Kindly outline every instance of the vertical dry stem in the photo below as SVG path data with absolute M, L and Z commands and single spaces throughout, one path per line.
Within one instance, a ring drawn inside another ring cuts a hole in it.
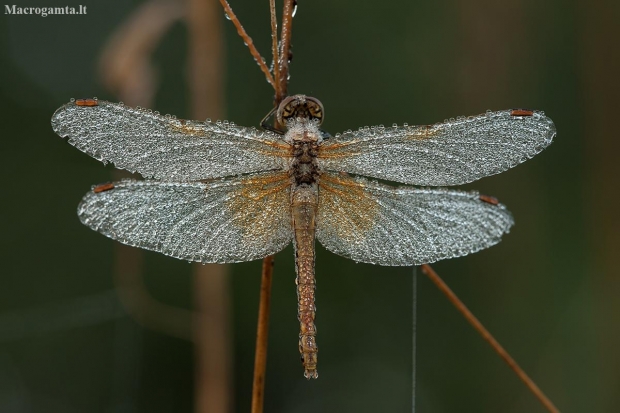
M 508 365 L 549 412 L 556 413 L 560 412 L 533 381 L 521 368 L 505 349 L 499 343 L 453 292 L 430 266 L 426 264 L 421 266 L 421 271 L 431 279 L 431 280 L 483 338 L 483 339 L 489 343 L 494 350 Z
M 263 260 L 259 309 L 255 358 L 255 366 L 253 384 L 252 406 L 251 413 L 263 413 L 264 395 L 267 349 L 268 341 L 268 324 L 271 294 L 272 275 L 274 262 L 273 256 L 268 256 Z M 277 107 L 287 94 L 288 78 L 288 60 L 292 22 L 293 1 L 285 0 L 282 35 L 281 40 L 282 47 L 278 56 L 276 17 L 275 19 L 275 0 L 270 0 L 270 7 L 273 48 L 273 58 L 276 77 L 279 81 L 272 83 L 275 90 L 275 103 Z M 283 59 L 287 62 L 284 66 L 279 62 Z M 276 124 L 276 128 L 282 126 Z
M 255 361 L 251 411 L 253 413 L 262 413 L 264 404 L 264 392 L 267 352 L 268 332 L 272 279 L 274 260 L 273 256 L 268 256 L 263 260 L 259 309 L 255 355 Z
M 277 25 L 277 21 L 275 5 L 275 0 L 270 0 L 270 10 L 272 38 L 272 50 L 274 69 L 275 85 L 280 85 L 280 69 L 278 53 L 278 46 Z
M 289 75 L 289 61 L 291 42 L 292 32 L 293 12 L 296 6 L 296 0 L 285 0 L 284 2 L 281 33 L 281 48 L 279 56 L 279 63 L 275 64 L 279 66 L 280 74 L 280 82 L 275 86 L 276 98 L 276 106 L 287 96 L 288 90 L 287 91 Z

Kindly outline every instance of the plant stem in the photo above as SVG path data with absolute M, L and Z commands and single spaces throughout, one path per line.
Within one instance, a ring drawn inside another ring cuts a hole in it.
M 280 82 L 276 86 L 276 102 L 279 103 L 287 96 L 287 90 L 289 75 L 289 60 L 291 43 L 293 14 L 294 9 L 295 11 L 296 0 L 285 0 L 284 3 L 281 33 L 281 50 L 279 56 Z
M 251 411 L 253 413 L 263 413 L 264 397 L 265 377 L 267 353 L 268 332 L 272 278 L 274 261 L 273 256 L 268 256 L 263 260 L 258 321 L 256 341 L 254 374 Z
M 421 271 L 431 279 L 431 280 L 482 337 L 508 365 L 549 412 L 556 413 L 560 412 L 528 375 L 527 375 L 510 355 L 471 312 L 439 276 L 428 264 L 421 265 Z

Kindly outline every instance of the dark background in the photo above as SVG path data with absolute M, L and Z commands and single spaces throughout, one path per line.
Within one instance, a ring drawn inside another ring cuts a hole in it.
M 426 124 L 457 116 L 515 107 L 543 109 L 559 130 L 554 144 L 518 168 L 465 186 L 498 197 L 515 214 L 516 226 L 499 245 L 473 255 L 436 264 L 435 269 L 525 369 L 563 412 L 620 412 L 619 293 L 618 151 L 620 10 L 617 1 L 574 2 L 521 0 L 411 1 L 319 0 L 300 4 L 294 22 L 290 92 L 317 96 L 326 107 L 325 129 L 333 133 L 360 126 L 397 123 Z M 195 410 L 195 351 L 192 343 L 149 328 L 128 316 L 117 298 L 113 276 L 115 243 L 81 225 L 74 211 L 89 186 L 112 179 L 114 171 L 75 149 L 53 133 L 49 121 L 54 110 L 72 97 L 97 97 L 116 101 L 121 99 L 103 86 L 99 69 L 102 49 L 112 34 L 144 2 L 80 0 L 89 13 L 81 16 L 14 16 L 0 15 L 1 208 L 0 281 L 0 412 L 187 412 Z M 319 248 L 317 260 L 317 319 L 320 349 L 319 380 L 306 382 L 299 364 L 293 256 L 291 247 L 276 256 L 266 391 L 266 412 L 411 412 L 412 269 L 359 265 Z M 422 274 L 418 279 L 417 403 L 420 412 L 544 412 L 532 395 Z M 231 329 L 234 339 L 234 411 L 249 412 L 260 273 L 260 261 L 230 266 Z M 256 125 L 271 106 L 273 92 L 223 13 L 225 118 L 242 125 Z M 158 74 L 153 109 L 190 118 L 187 72 L 188 33 L 182 19 L 168 30 L 151 55 Z M 143 279 L 152 297 L 171 306 L 189 309 L 194 307 L 190 264 L 145 251 Z M 268 62 L 270 46 L 268 3 L 238 0 L 231 5 Z M 23 6 L 65 6 L 46 0 L 19 4 Z

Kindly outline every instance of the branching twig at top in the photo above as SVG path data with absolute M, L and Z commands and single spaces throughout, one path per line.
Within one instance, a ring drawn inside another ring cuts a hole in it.
M 289 60 L 291 43 L 292 29 L 293 14 L 296 4 L 296 0 L 285 0 L 284 2 L 281 33 L 281 48 L 279 56 L 279 61 L 278 65 L 280 70 L 280 80 L 279 84 L 276 84 L 276 104 L 279 104 L 287 95 L 287 90 L 289 75 Z
M 269 83 L 275 88 L 276 88 L 274 79 L 269 70 L 263 58 L 258 51 L 253 43 L 252 38 L 248 35 L 226 0 L 219 0 L 226 14 L 235 26 L 239 35 L 243 39 L 249 50 L 252 55 L 265 75 Z
M 277 25 L 277 21 L 275 5 L 275 0 L 270 0 L 271 33 L 272 41 L 272 50 L 274 70 L 274 77 L 275 79 L 274 88 L 277 92 L 277 87 L 280 83 L 280 69 L 278 53 L 278 44 Z
M 428 264 L 421 265 L 422 272 L 429 277 L 432 281 L 482 337 L 482 338 L 489 343 L 494 350 L 508 365 L 549 412 L 554 413 L 560 412 L 528 375 L 527 375 L 510 355 L 471 312 Z

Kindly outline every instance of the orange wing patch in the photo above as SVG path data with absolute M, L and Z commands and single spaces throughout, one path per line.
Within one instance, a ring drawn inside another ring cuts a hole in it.
M 373 228 L 380 208 L 378 201 L 367 189 L 363 183 L 354 180 L 347 175 L 337 175 L 330 173 L 325 173 L 320 176 L 319 189 L 319 198 L 318 217 L 319 225 L 331 228 L 337 236 L 348 242 L 354 242 Z
M 242 230 L 244 239 L 253 240 L 260 238 L 270 237 L 278 230 L 279 226 L 273 224 L 274 219 L 282 218 L 286 216 L 290 218 L 290 194 L 291 180 L 287 173 L 278 172 L 274 173 L 249 176 L 241 180 L 241 186 L 231 194 L 227 204 L 227 208 L 233 217 L 234 224 Z
M 320 146 L 319 145 L 318 158 L 337 158 L 354 157 L 361 154 L 358 144 L 364 142 L 364 139 L 356 139 L 340 141 L 336 138 L 333 143 L 328 142 Z M 412 141 L 418 141 L 428 139 L 435 137 L 440 133 L 441 129 L 440 125 L 423 125 L 425 126 L 405 127 L 405 126 L 396 128 L 398 135 L 393 138 L 395 140 L 389 140 L 392 145 L 396 140 L 404 143 Z M 391 128 L 387 127 L 379 132 L 383 135 L 388 136 Z M 369 137 L 372 137 L 372 129 L 369 129 Z M 408 128 L 403 134 L 402 128 Z
M 167 124 L 172 132 L 174 132 L 193 137 L 208 137 L 208 130 L 206 130 L 202 124 L 191 121 L 183 120 L 176 120 Z M 256 139 L 254 140 L 266 146 L 264 149 L 254 149 L 261 153 L 269 156 L 280 157 L 293 157 L 293 150 L 292 146 L 284 142 L 281 143 L 262 139 Z

